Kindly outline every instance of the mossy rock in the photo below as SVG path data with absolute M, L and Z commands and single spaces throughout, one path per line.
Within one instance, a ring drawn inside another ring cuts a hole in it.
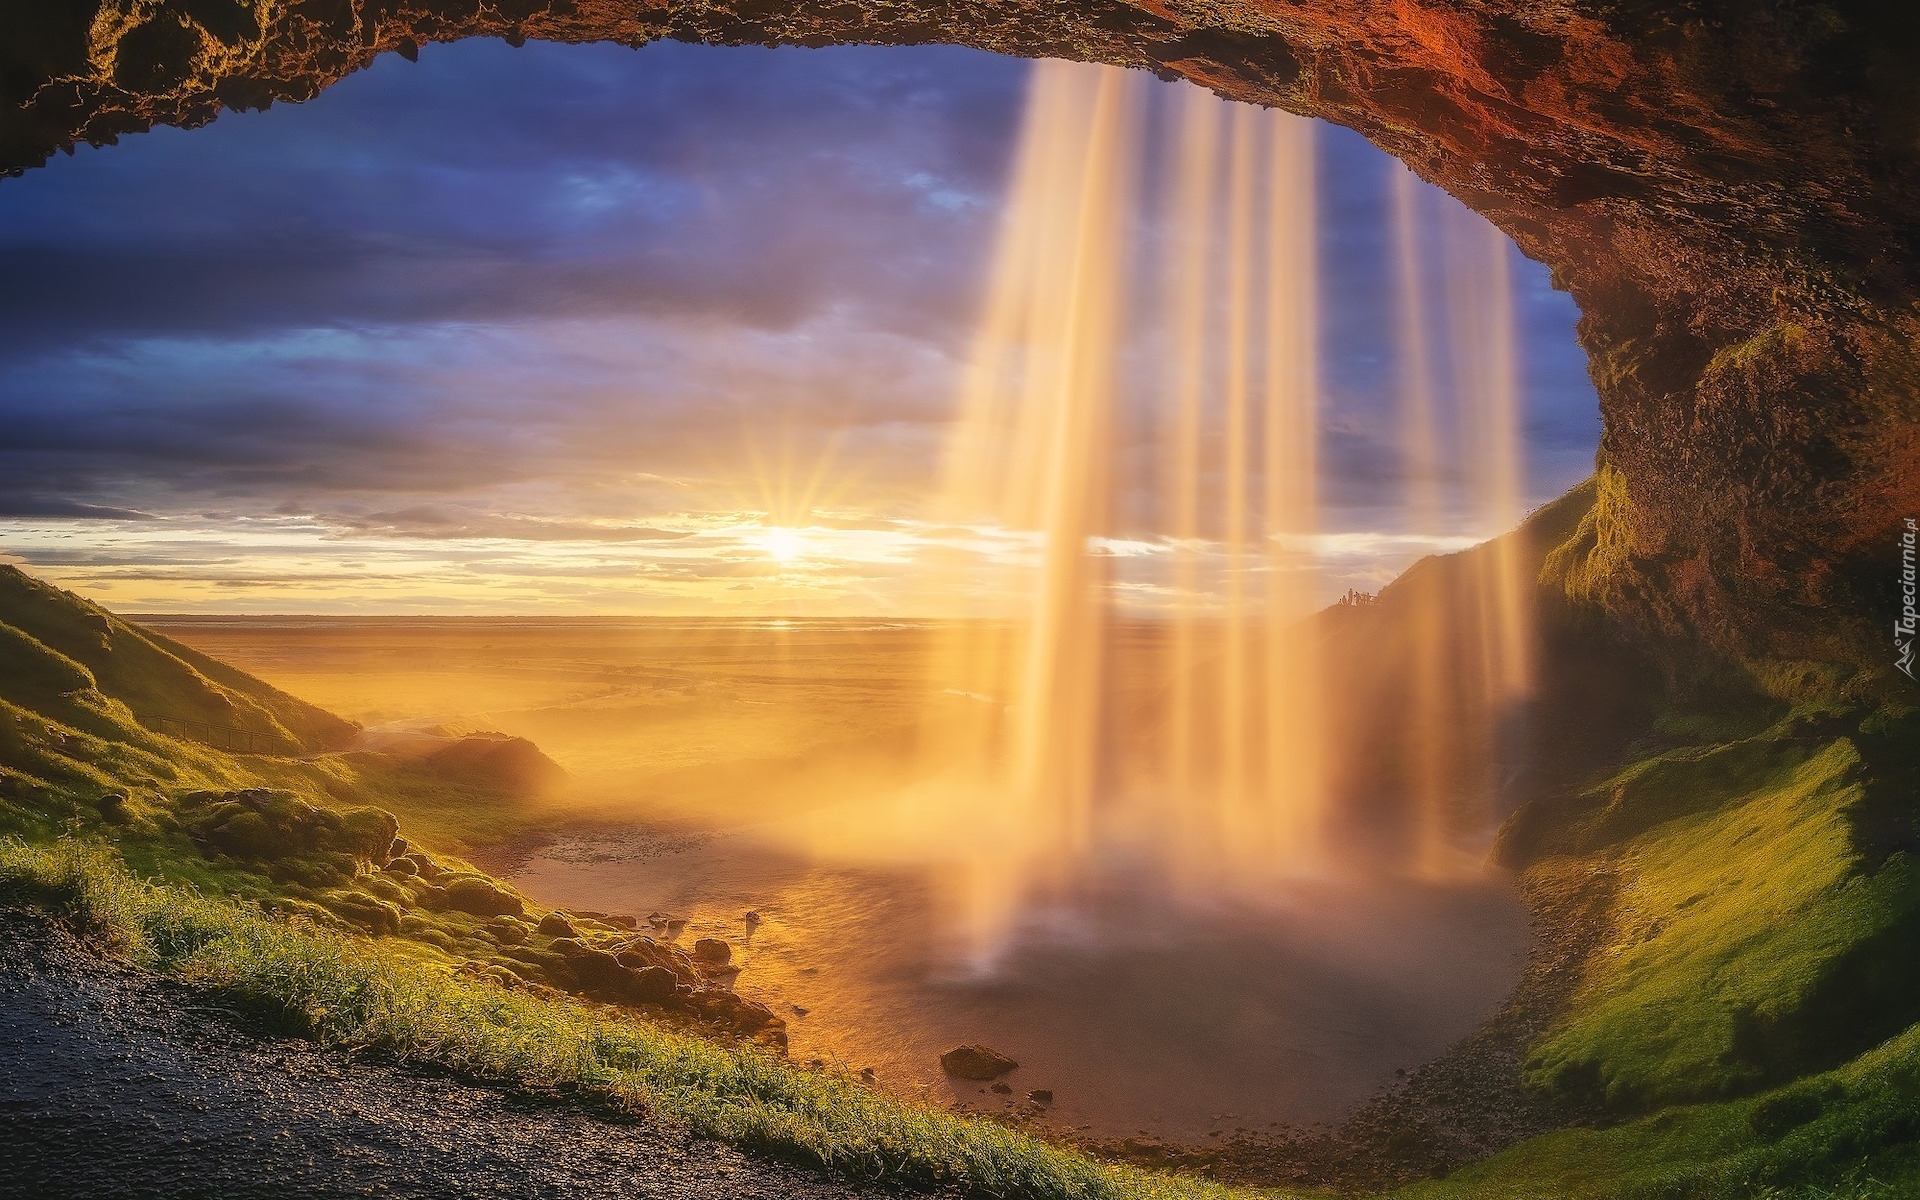
M 247 789 L 210 796 L 199 792 L 189 794 L 195 801 L 187 808 L 200 810 L 188 819 L 191 832 L 213 851 L 243 861 L 267 863 L 296 858 L 318 859 L 323 855 L 343 855 L 353 862 L 383 863 L 398 831 L 397 817 L 381 808 L 362 806 L 342 811 L 316 807 L 293 793 L 263 789 Z
M 455 939 L 443 931 L 429 926 L 408 932 L 404 927 L 404 918 L 402 918 L 403 927 L 401 931 L 413 939 L 445 951 L 453 951 L 458 944 Z
M 411 850 L 400 859 L 413 868 L 413 874 L 430 881 L 437 881 L 449 872 L 429 855 L 417 850 Z
M 394 906 L 359 891 L 338 890 L 321 895 L 320 903 L 339 918 L 377 935 L 399 933 L 402 913 Z
M 372 862 L 385 863 L 398 834 L 398 820 L 391 812 L 373 806 L 359 806 L 340 813 L 337 848 L 364 858 Z
M 320 927 L 330 929 L 340 928 L 343 923 L 333 912 L 319 904 L 284 895 L 270 898 L 262 903 L 264 908 L 289 919 L 300 918 Z
M 113 791 L 104 794 L 95 801 L 95 806 L 102 820 L 109 824 L 124 825 L 130 822 L 132 816 L 128 809 L 129 797 L 125 791 Z
M 1776 1141 L 1798 1127 L 1811 1123 L 1823 1115 L 1829 1101 L 1840 1093 L 1838 1086 L 1798 1085 L 1764 1097 L 1755 1102 L 1748 1113 L 1748 1126 L 1755 1136 L 1766 1142 Z
M 286 858 L 313 847 L 304 844 L 296 831 L 274 824 L 261 813 L 243 810 L 205 830 L 206 841 L 220 852 L 232 858 L 259 861 Z
M 411 906 L 416 903 L 416 897 L 407 889 L 391 878 L 380 874 L 374 874 L 359 878 L 358 887 L 387 902 L 400 905 Z
M 323 852 L 285 858 L 273 863 L 269 872 L 270 877 L 281 883 L 294 883 L 316 888 L 337 886 L 353 878 L 357 868 L 357 862 L 349 855 Z
M 524 922 L 516 918 L 508 916 L 501 916 L 489 921 L 484 928 L 501 945 L 519 945 L 525 943 L 530 935 Z
M 453 876 L 444 882 L 445 902 L 449 908 L 481 917 L 512 916 L 517 917 L 523 914 L 525 907 L 523 900 L 515 893 L 487 877 L 475 875 Z

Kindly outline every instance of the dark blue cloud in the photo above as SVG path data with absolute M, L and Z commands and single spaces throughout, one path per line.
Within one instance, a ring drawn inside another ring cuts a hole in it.
M 338 512 L 337 529 L 370 537 L 387 528 L 481 528 L 570 537 L 566 511 L 600 475 L 725 460 L 715 437 L 758 438 L 780 420 L 797 427 L 803 459 L 846 428 L 840 453 L 898 488 L 925 487 L 935 434 L 978 302 L 1027 73 L 1026 63 L 953 48 L 796 50 L 528 45 L 478 41 L 427 48 L 417 65 L 390 55 L 307 104 L 225 117 L 202 131 L 156 130 L 0 185 L 0 515 L 95 515 L 196 510 Z M 1395 491 L 1391 275 L 1385 239 L 1388 160 L 1350 132 L 1321 130 L 1328 500 L 1354 514 L 1390 510 Z M 1572 335 L 1574 308 L 1535 264 L 1517 263 L 1533 499 L 1542 499 L 1586 474 L 1598 432 L 1595 400 Z M 572 489 L 571 498 L 526 521 L 439 498 L 504 485 Z
M 10 283 L 0 296 L 0 337 L 41 347 L 129 334 L 216 333 L 311 324 L 503 319 L 588 313 L 711 310 L 748 323 L 782 325 L 833 299 L 863 298 L 874 314 L 897 324 L 950 320 L 969 298 L 967 244 L 979 244 L 1006 159 L 1022 65 L 951 48 L 914 52 L 582 47 L 475 42 L 437 48 L 417 66 L 391 55 L 307 105 L 226 117 L 207 131 L 158 130 L 105 152 L 90 152 L 0 188 L 0 252 Z

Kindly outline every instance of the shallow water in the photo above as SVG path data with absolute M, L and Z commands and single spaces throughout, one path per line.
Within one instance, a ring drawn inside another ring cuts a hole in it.
M 1300 884 L 1255 910 L 1194 912 L 1118 887 L 1066 909 L 1031 911 L 997 970 L 968 974 L 944 953 L 932 879 L 916 870 L 808 865 L 741 830 L 707 835 L 637 830 L 562 843 L 532 860 L 513 881 L 544 902 L 570 907 L 689 917 L 683 939 L 714 935 L 732 941 L 743 969 L 734 986 L 788 1018 L 792 1055 L 872 1068 L 884 1086 L 978 1109 L 1015 1108 L 1030 1088 L 1054 1091 L 1047 1122 L 1100 1137 L 1154 1136 L 1198 1144 L 1214 1133 L 1332 1120 L 1474 1029 L 1516 982 L 1528 947 L 1525 909 L 1503 881 L 1439 887 Z M 942 1075 L 937 1056 L 957 1044 L 981 1042 L 1020 1062 L 1009 1096 Z M 750 932 L 741 918 L 751 909 L 762 919 Z

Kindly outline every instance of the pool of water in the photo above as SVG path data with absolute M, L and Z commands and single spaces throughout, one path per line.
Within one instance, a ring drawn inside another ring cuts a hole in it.
M 1196 911 L 1121 880 L 1025 913 L 990 970 L 969 965 L 944 935 L 937 876 L 925 869 L 822 864 L 780 848 L 777 830 L 641 829 L 566 840 L 537 855 L 514 876 L 515 884 L 545 904 L 641 914 L 659 911 L 690 920 L 680 938 L 725 937 L 743 968 L 734 987 L 786 1017 L 792 1056 L 871 1069 L 884 1087 L 975 1110 L 1022 1109 L 1060 1129 L 1101 1138 L 1140 1135 L 1204 1145 L 1212 1136 L 1334 1120 L 1477 1027 L 1518 980 L 1528 948 L 1527 911 L 1504 879 L 1440 885 L 1301 882 L 1254 905 Z M 1020 1062 L 1005 1094 L 942 1073 L 939 1054 L 971 1042 L 984 1044 Z M 1038 1109 L 1024 1099 L 1034 1088 L 1052 1091 L 1053 1103 Z

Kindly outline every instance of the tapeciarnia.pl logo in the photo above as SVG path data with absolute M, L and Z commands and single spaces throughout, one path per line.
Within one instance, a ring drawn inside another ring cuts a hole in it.
M 1920 624 L 1920 614 L 1916 610 L 1916 541 L 1920 534 L 1920 521 L 1913 517 L 1905 518 L 1901 539 L 1901 571 L 1900 575 L 1901 609 L 1894 626 L 1895 667 L 1914 680 L 1916 626 Z

